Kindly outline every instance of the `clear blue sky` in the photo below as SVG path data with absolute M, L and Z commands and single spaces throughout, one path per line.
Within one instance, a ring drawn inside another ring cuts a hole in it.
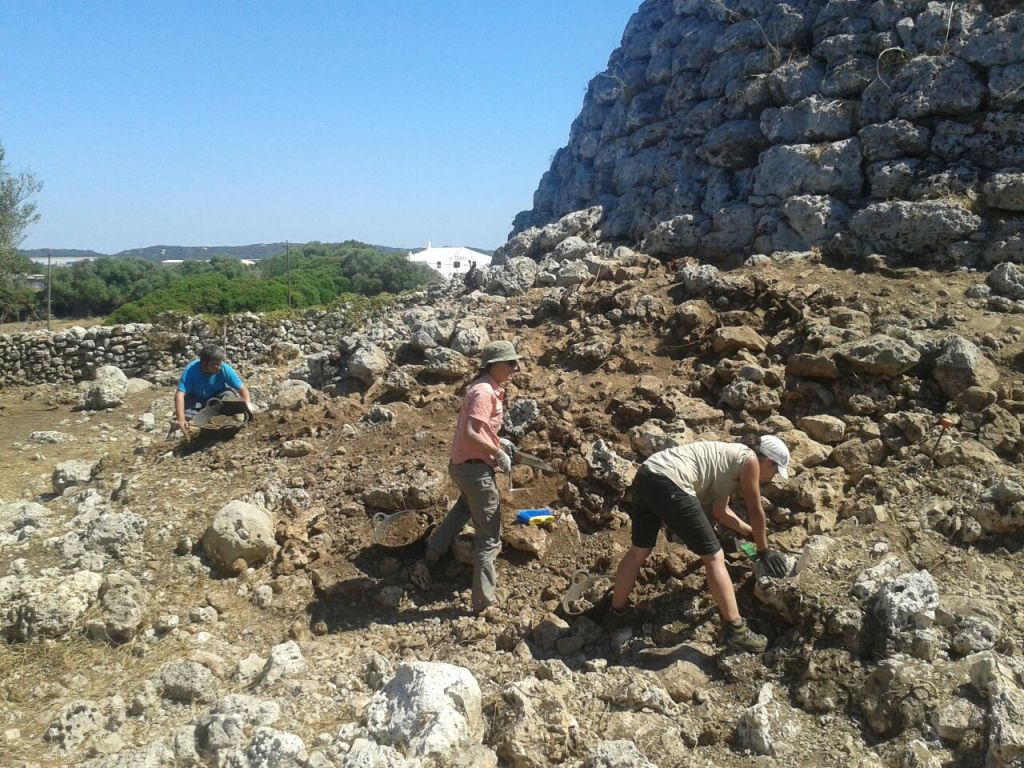
M 513 215 L 531 205 L 532 195 L 555 150 L 565 144 L 590 78 L 604 68 L 639 0 L 336 0 L 332 2 L 201 2 L 0 0 L 0 138 L 13 171 L 31 170 L 45 186 L 37 198 L 42 220 L 31 228 L 22 248 L 85 248 L 109 253 L 149 245 L 237 245 L 259 242 L 355 239 L 392 246 L 463 245 L 492 248 L 505 241 Z

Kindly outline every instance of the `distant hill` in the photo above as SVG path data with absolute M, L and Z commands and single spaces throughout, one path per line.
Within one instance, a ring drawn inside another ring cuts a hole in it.
M 112 254 L 105 254 L 90 250 L 70 249 L 48 249 L 44 248 L 20 250 L 20 254 L 28 258 L 46 258 L 49 252 L 55 259 L 110 256 L 116 258 L 136 258 L 154 262 L 169 260 L 206 260 L 215 255 L 225 255 L 241 259 L 260 260 L 285 252 L 286 243 L 265 243 L 237 246 L 171 246 L 159 245 L 127 250 Z M 406 249 L 383 246 L 372 246 L 386 252 L 405 252 Z M 301 247 L 303 243 L 290 243 L 293 248 Z

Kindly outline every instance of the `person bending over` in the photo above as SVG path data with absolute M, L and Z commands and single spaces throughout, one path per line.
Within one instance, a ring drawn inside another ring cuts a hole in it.
M 699 441 L 655 453 L 643 463 L 631 486 L 632 500 L 630 510 L 632 546 L 618 566 L 610 599 L 608 618 L 612 625 L 622 622 L 624 610 L 641 568 L 654 547 L 660 530 L 664 525 L 703 561 L 709 590 L 723 621 L 722 641 L 730 649 L 749 652 L 762 652 L 767 646 L 767 638 L 750 630 L 740 615 L 721 545 L 701 505 L 710 503 L 716 520 L 739 535 L 753 540 L 768 573 L 774 576 L 786 576 L 786 560 L 768 545 L 765 513 L 762 506 L 759 487 L 771 482 L 776 474 L 787 479 L 790 453 L 783 441 L 773 436 L 763 436 L 755 450 L 738 443 Z M 750 519 L 749 525 L 729 508 L 729 500 L 739 487 L 742 492 Z

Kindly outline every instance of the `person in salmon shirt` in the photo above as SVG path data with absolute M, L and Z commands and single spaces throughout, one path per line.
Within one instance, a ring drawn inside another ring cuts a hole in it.
M 460 492 L 459 498 L 427 542 L 424 559 L 415 567 L 411 575 L 415 583 L 425 587 L 430 581 L 430 571 L 450 548 L 454 540 L 468 521 L 472 520 L 475 532 L 472 607 L 476 614 L 497 603 L 495 561 L 500 550 L 500 497 L 495 477 L 497 471 L 511 471 L 511 451 L 504 449 L 509 442 L 498 436 L 503 420 L 505 393 L 504 386 L 518 369 L 520 357 L 511 341 L 492 341 L 481 350 L 481 371 L 467 389 L 459 411 L 451 449 L 449 474 Z

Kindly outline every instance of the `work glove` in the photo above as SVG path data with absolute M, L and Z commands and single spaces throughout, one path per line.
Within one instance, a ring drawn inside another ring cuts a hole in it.
M 509 455 L 510 459 L 512 459 L 514 464 L 518 450 L 515 444 L 511 441 L 505 438 L 500 438 L 499 443 L 500 449 Z
M 499 449 L 497 453 L 494 456 L 495 468 L 500 471 L 507 473 L 511 471 L 512 463 L 511 457 L 503 449 Z
M 786 560 L 783 555 L 773 549 L 769 548 L 759 552 L 759 559 L 768 575 L 774 577 L 784 577 L 789 575 L 789 568 Z

